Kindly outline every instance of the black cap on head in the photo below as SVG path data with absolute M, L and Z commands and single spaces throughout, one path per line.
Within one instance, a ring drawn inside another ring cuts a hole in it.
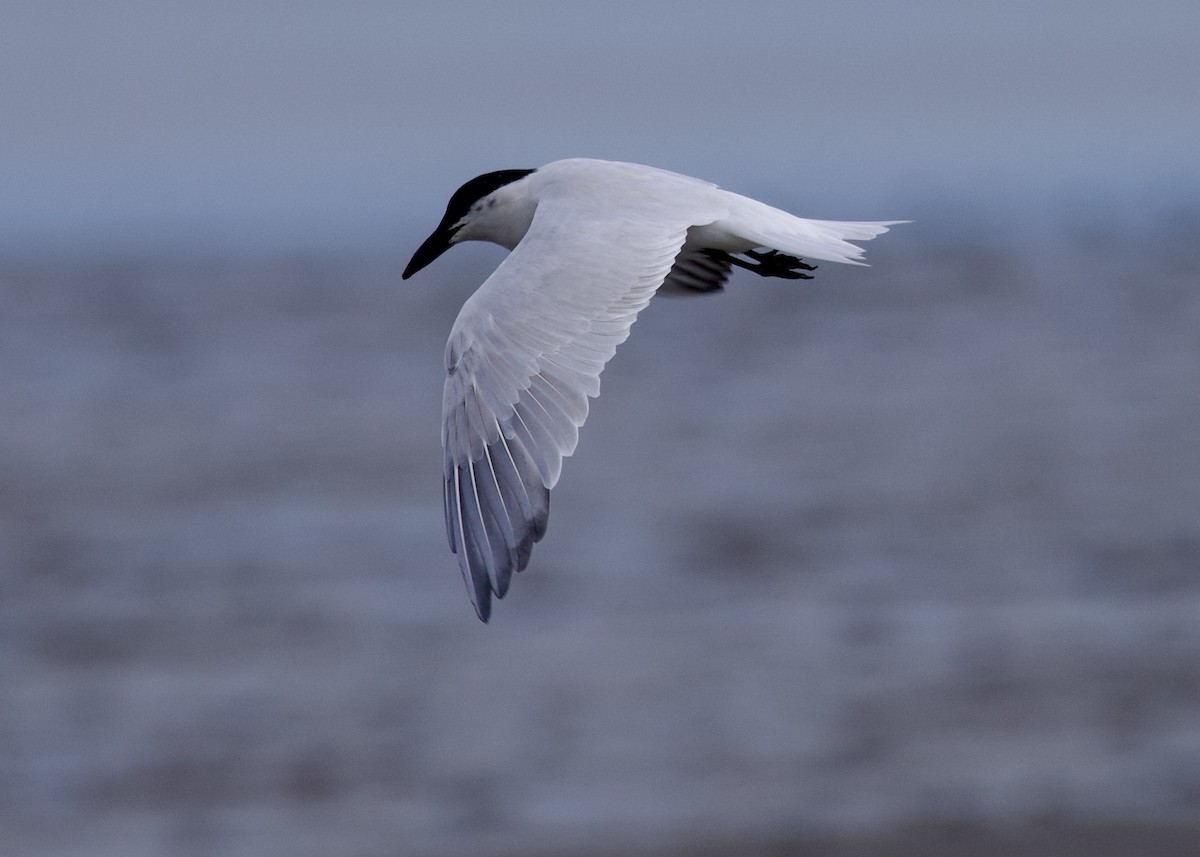
M 458 223 L 468 212 L 475 202 L 500 188 L 533 173 L 534 169 L 511 169 L 486 173 L 471 179 L 454 192 L 449 201 L 444 216 L 435 230 L 421 245 L 414 254 L 402 275 L 402 279 L 407 279 L 418 271 L 432 262 L 449 248 Z

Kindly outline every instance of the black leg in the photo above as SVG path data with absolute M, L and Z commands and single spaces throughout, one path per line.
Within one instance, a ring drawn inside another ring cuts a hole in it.
M 774 277 L 788 279 L 812 279 L 812 274 L 806 273 L 815 270 L 817 266 L 806 263 L 801 259 L 774 250 L 760 251 L 751 250 L 743 254 L 753 261 L 747 261 L 736 256 L 718 251 L 706 251 L 709 255 L 750 271 L 764 277 Z

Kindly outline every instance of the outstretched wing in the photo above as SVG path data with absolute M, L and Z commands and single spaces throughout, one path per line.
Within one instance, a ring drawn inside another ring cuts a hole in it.
M 644 214 L 626 211 L 617 216 L 600 205 L 588 207 L 552 197 L 541 200 L 526 236 L 485 283 L 465 303 L 453 327 L 446 351 L 447 376 L 443 404 L 444 489 L 447 532 L 480 619 L 489 619 L 492 595 L 504 596 L 513 572 L 525 568 L 533 546 L 546 531 L 550 491 L 559 477 L 562 459 L 572 453 L 588 411 L 588 398 L 599 395 L 599 376 L 632 324 L 664 280 L 684 242 L 689 222 L 672 223 L 657 206 Z

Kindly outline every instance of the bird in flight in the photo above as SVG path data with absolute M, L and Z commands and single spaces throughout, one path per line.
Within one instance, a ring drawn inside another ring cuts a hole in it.
M 601 371 L 655 292 L 694 294 L 720 290 L 735 266 L 768 278 L 809 279 L 814 268 L 805 258 L 861 265 L 862 249 L 849 242 L 868 240 L 905 221 L 847 222 L 804 219 L 698 179 L 642 165 L 587 159 L 566 159 L 535 169 L 500 170 L 470 179 L 452 195 L 439 225 L 416 251 L 402 275 L 406 280 L 458 242 L 475 240 L 496 243 L 512 251 L 463 306 L 452 327 L 445 353 L 446 378 L 443 397 L 444 498 L 447 533 L 479 619 L 488 622 L 492 598 L 505 596 L 513 573 L 523 570 L 547 526 L 550 490 L 559 478 L 563 458 L 573 453 L 592 398 L 599 395 Z

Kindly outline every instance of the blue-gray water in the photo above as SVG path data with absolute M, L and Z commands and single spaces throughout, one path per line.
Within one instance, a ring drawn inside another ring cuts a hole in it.
M 14 855 L 694 853 L 701 843 L 741 843 L 713 853 L 752 854 L 754 842 L 880 839 L 878 854 L 913 853 L 982 830 L 976 853 L 1060 853 L 1071 841 L 1093 854 L 1187 854 L 1200 797 L 1200 371 L 1199 234 L 1191 229 L 1153 238 L 1059 234 L 1050 247 L 1017 249 L 993 238 L 947 244 L 914 223 L 873 242 L 871 269 L 822 267 L 812 283 L 767 282 L 741 275 L 724 295 L 652 303 L 617 356 L 553 501 L 550 532 L 487 628 L 476 621 L 443 536 L 438 435 L 442 342 L 460 300 L 491 262 L 457 250 L 420 280 L 398 283 L 404 256 L 284 259 L 269 263 L 137 261 L 2 268 L 0 419 L 0 628 L 0 829 Z M 1031 824 L 1049 844 L 1005 852 Z M 924 845 L 888 845 L 915 826 Z
M 1195 161 L 1196 20 L 1187 3 L 1011 3 L 991 10 L 950 4 L 694 4 L 164 4 L 8 4 L 0 34 L 0 853 L 30 855 L 598 855 L 1191 854 L 1200 836 L 1200 178 Z M 577 154 L 627 158 L 692 173 L 814 217 L 916 217 L 868 245 L 869 269 L 823 264 L 810 284 L 738 276 L 721 296 L 652 302 L 614 361 L 553 499 L 549 534 L 486 628 L 474 619 L 441 525 L 439 425 L 443 343 L 459 304 L 503 253 L 463 246 L 405 284 L 398 274 L 457 184 L 479 171 Z

